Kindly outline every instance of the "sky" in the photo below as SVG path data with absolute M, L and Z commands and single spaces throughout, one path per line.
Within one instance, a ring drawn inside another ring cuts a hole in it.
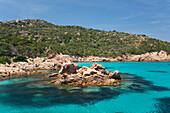
M 122 32 L 137 34 L 145 34 L 150 37 L 170 42 L 170 0 L 0 0 L 0 21 L 8 21 L 16 19 L 22 20 L 25 19 L 41 19 L 57 25 L 77 25 L 89 28 L 99 29 L 108 31 L 112 31 L 114 30 Z

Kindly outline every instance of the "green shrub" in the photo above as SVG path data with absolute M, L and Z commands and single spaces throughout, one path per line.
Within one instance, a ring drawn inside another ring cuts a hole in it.
M 10 63 L 8 64 L 12 63 L 10 62 L 10 58 L 7 56 L 4 56 L 0 57 L 0 64 Z
M 39 57 L 44 57 L 45 56 L 42 52 Z
M 13 59 L 13 62 L 19 62 L 19 61 L 23 62 L 27 62 L 27 60 L 28 58 L 20 55 Z

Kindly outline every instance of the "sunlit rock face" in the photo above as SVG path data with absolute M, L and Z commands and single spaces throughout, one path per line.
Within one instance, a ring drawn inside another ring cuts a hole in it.
M 60 71 L 58 72 L 61 74 L 65 73 L 70 74 L 71 74 L 75 73 L 78 67 L 78 65 L 77 64 L 69 63 L 65 63 L 62 67 Z

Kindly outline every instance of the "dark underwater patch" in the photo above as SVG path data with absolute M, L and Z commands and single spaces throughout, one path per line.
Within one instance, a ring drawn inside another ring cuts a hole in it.
M 114 69 L 114 67 L 105 67 L 105 69 Z
M 169 73 L 166 71 L 157 71 L 151 70 L 146 72 L 150 72 L 163 73 Z
M 74 92 L 72 93 L 68 91 L 65 89 L 58 89 L 57 87 L 41 88 L 43 89 L 35 88 L 31 88 L 23 89 L 23 84 L 19 85 L 21 86 L 13 85 L 14 89 L 9 89 L 9 86 L 5 86 L 4 89 L 8 88 L 8 90 L 6 90 L 0 91 L 1 94 L 2 92 L 7 94 L 9 95 L 5 97 L 1 97 L 0 95 L 0 100 L 5 103 L 4 104 L 20 106 L 29 106 L 40 107 L 44 107 L 56 105 L 71 104 L 78 104 L 82 105 L 93 104 L 99 101 L 106 99 L 113 98 L 117 98 L 120 93 L 121 92 L 111 90 L 108 88 L 101 88 L 101 91 L 99 92 L 85 92 L 81 90 L 77 91 L 79 92 Z M 38 97 L 36 97 L 37 94 L 42 94 Z
M 151 89 L 149 90 L 158 91 L 169 91 L 170 89 L 166 87 L 158 86 L 153 85 L 153 82 L 149 81 L 143 79 L 143 77 L 137 76 L 133 77 L 135 78 L 133 81 L 140 84 L 147 86 Z
M 157 109 L 158 107 L 158 112 L 161 113 L 170 113 L 170 97 L 164 97 L 166 98 L 161 98 L 155 99 L 159 102 L 155 105 L 156 107 Z
M 170 91 L 170 89 L 165 87 L 159 86 L 151 86 L 150 89 L 156 91 Z
M 131 86 L 126 87 L 129 88 L 130 88 L 130 89 L 140 93 L 142 93 L 146 90 L 144 89 Z
M 83 68 L 78 66 L 78 68 L 77 69 Z
M 139 93 L 143 93 L 148 90 L 161 91 L 165 91 L 169 90 L 168 88 L 159 86 L 154 86 L 152 82 L 150 81 L 144 80 L 143 77 L 137 76 L 133 74 L 125 73 L 121 73 L 123 78 L 121 79 L 123 79 L 118 86 L 104 86 L 96 87 L 100 90 L 96 91 L 88 91 L 84 90 L 90 88 L 95 89 L 95 87 L 80 87 L 76 89 L 68 89 L 71 88 L 67 86 L 67 88 L 61 88 L 64 86 L 56 86 L 52 84 L 47 84 L 48 79 L 44 79 L 43 80 L 42 75 L 22 76 L 20 78 L 25 77 L 26 79 L 33 78 L 33 81 L 29 81 L 21 83 L 10 84 L 4 85 L 0 85 L 0 99 L 3 104 L 18 106 L 23 106 L 42 107 L 46 107 L 55 105 L 72 104 L 86 105 L 90 104 L 94 104 L 97 102 L 107 99 L 115 99 L 120 95 L 126 93 L 135 93 L 135 92 Z
M 125 75 L 136 76 L 135 74 L 123 73 L 121 73 L 121 75 Z

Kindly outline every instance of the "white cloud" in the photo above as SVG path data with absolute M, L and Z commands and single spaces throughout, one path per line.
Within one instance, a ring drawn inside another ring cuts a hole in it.
M 15 18 L 19 19 L 28 18 L 33 18 L 38 14 L 40 14 L 48 10 L 49 8 L 50 7 L 44 4 L 40 4 L 36 2 L 30 1 L 28 1 L 24 2 L 26 1 L 14 0 L 0 0 L 0 13 L 2 13 L 2 11 L 5 12 L 3 11 L 13 14 L 15 14 Z M 4 16 L 2 15 L 4 14 L 0 14 L 0 16 Z
M 44 5 L 34 4 L 30 4 L 29 6 L 31 11 L 35 11 L 33 12 L 40 13 L 45 11 L 49 8 L 48 7 Z
M 154 21 L 149 22 L 152 24 L 159 24 L 161 22 L 158 20 Z
M 165 0 L 137 0 L 140 1 L 142 3 L 153 6 L 155 5 L 159 5 L 160 3 L 164 1 Z
M 137 12 L 139 13 L 135 12 L 134 12 L 130 14 L 119 19 L 122 20 L 127 20 L 131 19 L 142 16 L 143 14 L 144 16 L 144 12 L 139 12 L 141 13 Z
M 35 16 L 44 12 L 48 10 L 48 7 L 44 5 L 36 4 L 32 4 L 28 3 L 28 4 L 21 5 L 20 3 L 20 8 L 21 8 L 18 14 L 19 17 L 22 18 L 35 18 Z

